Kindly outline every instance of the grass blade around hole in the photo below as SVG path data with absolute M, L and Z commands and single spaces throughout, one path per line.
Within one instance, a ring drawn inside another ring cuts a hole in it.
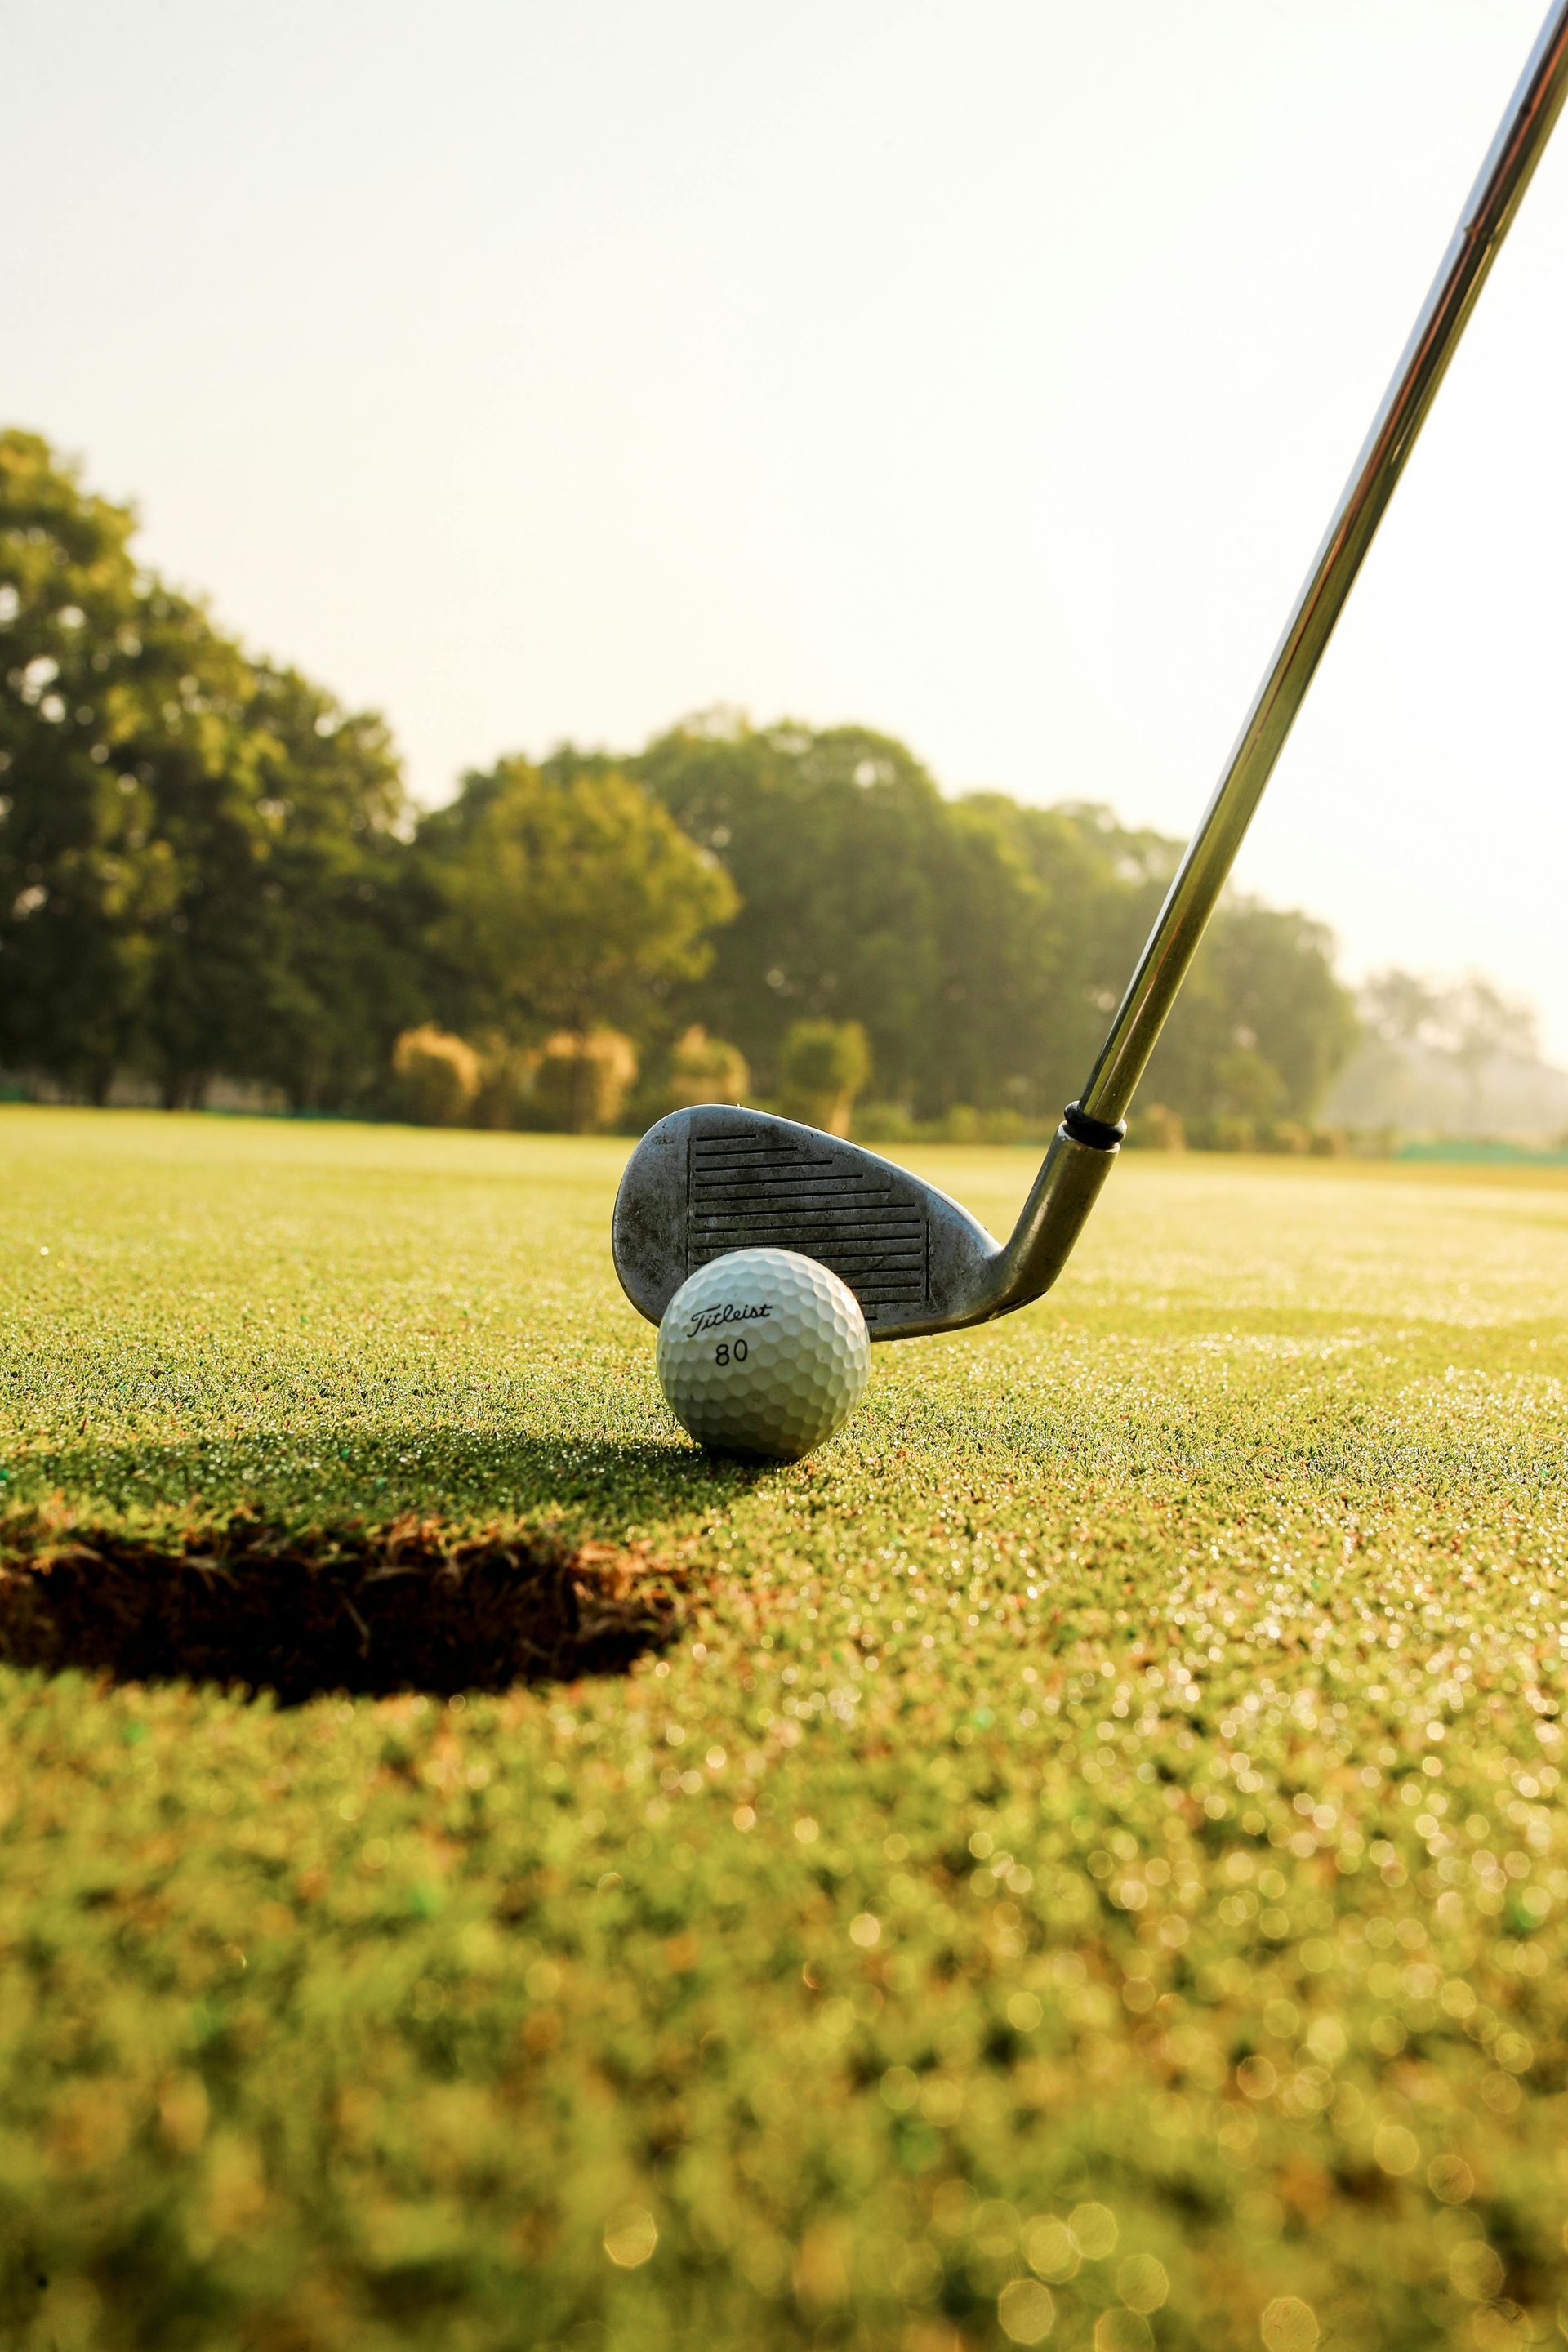
M 54 1672 L 72 1666 L 129 1682 L 179 1678 L 270 1690 L 286 1705 L 337 1690 L 381 1696 L 409 1689 L 441 1695 L 625 1669 L 639 1654 L 668 1643 L 681 1619 L 685 1584 L 679 1571 L 639 1550 L 594 1544 L 573 1549 L 552 1539 L 492 1531 L 458 1536 L 435 1520 L 406 1518 L 381 1530 L 353 1525 L 301 1535 L 245 1517 L 165 1541 L 51 1522 L 41 1515 L 0 1530 L 0 1660 Z

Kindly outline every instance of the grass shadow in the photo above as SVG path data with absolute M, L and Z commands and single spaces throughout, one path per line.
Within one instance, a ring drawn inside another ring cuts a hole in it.
M 42 1508 L 59 1496 L 80 1515 L 109 1521 L 120 1514 L 170 1510 L 216 1519 L 239 1511 L 276 1524 L 336 1524 L 354 1517 L 387 1524 L 406 1514 L 437 1517 L 456 1525 L 544 1524 L 596 1540 L 616 1541 L 650 1524 L 697 1520 L 789 1466 L 707 1454 L 683 1442 L 547 1434 L 532 1431 L 478 1432 L 437 1420 L 364 1427 L 309 1426 L 245 1432 L 218 1440 L 148 1438 L 138 1444 L 95 1444 L 89 1439 L 32 1450 L 12 1468 L 6 1492 L 12 1509 Z
M 684 1578 L 639 1549 L 491 1535 L 455 1537 L 432 1519 L 409 1517 L 378 1529 L 352 1525 L 304 1535 L 244 1515 L 160 1542 L 104 1528 L 60 1528 L 41 1516 L 11 1523 L 0 1551 L 0 1661 L 54 1673 L 71 1666 L 121 1681 L 190 1680 L 268 1690 L 289 1706 L 333 1691 L 382 1696 L 413 1689 L 440 1696 L 625 1669 L 639 1655 L 669 1641 L 684 1615 Z

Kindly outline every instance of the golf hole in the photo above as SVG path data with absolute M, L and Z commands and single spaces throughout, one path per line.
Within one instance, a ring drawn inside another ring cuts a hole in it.
M 541 1538 L 457 1537 L 429 1520 L 304 1536 L 245 1518 L 161 1543 L 102 1530 L 13 1531 L 9 1558 L 0 1554 L 0 1660 L 52 1673 L 73 1668 L 126 1682 L 184 1680 L 268 1691 L 288 1706 L 335 1692 L 381 1696 L 415 1690 L 440 1696 L 625 1670 L 639 1654 L 665 1644 L 679 1625 L 683 1603 L 678 1576 L 638 1552 L 592 1543 L 574 1550 Z

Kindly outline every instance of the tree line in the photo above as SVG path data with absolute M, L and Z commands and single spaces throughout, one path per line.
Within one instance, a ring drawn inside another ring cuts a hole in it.
M 1568 1074 L 1543 1060 L 1534 1009 L 1474 971 L 1446 982 L 1393 968 L 1370 973 L 1360 993 L 1362 1034 L 1357 1048 L 1331 1085 L 1326 1110 L 1373 1147 L 1413 1136 L 1429 1140 L 1485 1140 L 1530 1148 L 1568 1150 Z
M 94 1102 L 135 1079 L 173 1108 L 200 1103 L 216 1079 L 253 1082 L 294 1108 L 581 1128 L 635 1123 L 678 1101 L 746 1095 L 842 1126 L 855 1103 L 863 1132 L 1024 1132 L 1053 1120 L 1084 1073 L 1180 856 L 1180 845 L 1084 803 L 1030 807 L 995 792 L 947 796 L 901 742 L 861 727 L 756 726 L 724 711 L 687 720 L 625 756 L 564 746 L 538 762 L 517 755 L 466 775 L 448 805 L 423 813 L 410 802 L 388 728 L 290 667 L 255 655 L 134 557 L 134 513 L 97 495 L 38 435 L 0 432 L 0 1069 Z M 1325 929 L 1307 918 L 1232 895 L 1216 918 L 1142 1089 L 1151 1117 L 1221 1142 L 1302 1132 L 1358 1032 Z

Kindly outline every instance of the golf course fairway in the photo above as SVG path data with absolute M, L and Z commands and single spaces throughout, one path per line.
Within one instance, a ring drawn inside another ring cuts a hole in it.
M 708 1462 L 671 1422 L 606 1247 L 622 1142 L 17 1108 L 0 1115 L 0 2341 L 27 2352 L 771 2352 L 771 2347 L 1360 2352 L 1545 2345 L 1568 2320 L 1568 1173 L 1127 1154 L 1056 1293 L 1028 1312 L 971 1333 L 877 1349 L 863 1406 L 821 1454 L 781 1468 Z M 952 1149 L 911 1162 L 1005 1232 L 1037 1155 Z M 292 1661 L 287 1702 L 247 1695 L 242 1641 Z

